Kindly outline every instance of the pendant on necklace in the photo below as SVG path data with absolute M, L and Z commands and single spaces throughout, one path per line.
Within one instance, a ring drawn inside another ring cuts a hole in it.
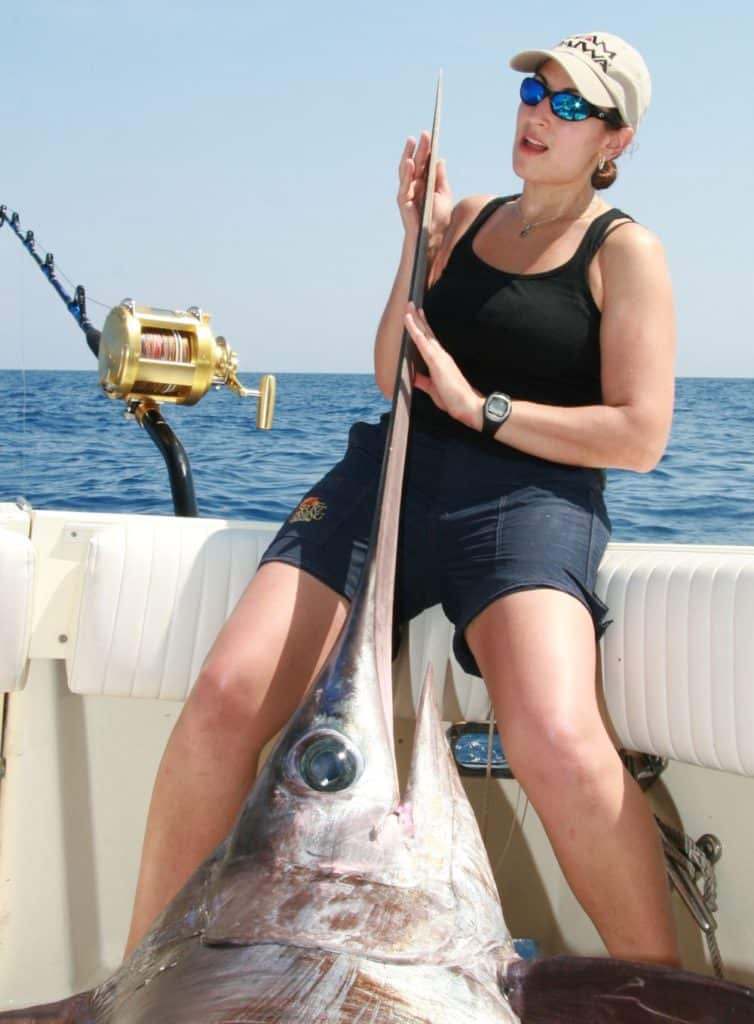
M 528 223 L 520 230 L 519 235 L 520 238 L 526 238 L 534 226 L 532 223 Z

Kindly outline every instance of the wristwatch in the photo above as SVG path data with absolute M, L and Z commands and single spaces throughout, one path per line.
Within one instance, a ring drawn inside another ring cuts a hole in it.
M 511 413 L 512 403 L 511 399 L 507 394 L 500 392 L 493 392 L 486 398 L 483 409 L 483 419 L 482 432 L 489 436 L 494 436 L 501 425 L 506 422 Z

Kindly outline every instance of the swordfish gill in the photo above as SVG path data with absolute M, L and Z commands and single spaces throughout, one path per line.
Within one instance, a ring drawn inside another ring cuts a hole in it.
M 614 961 L 558 958 L 528 964 L 516 956 L 503 916 L 489 861 L 445 738 L 428 674 L 419 704 L 411 767 L 405 791 L 400 793 L 395 762 L 391 662 L 392 612 L 396 547 L 413 369 L 410 341 L 404 334 L 373 533 L 360 585 L 333 652 L 277 744 L 246 801 L 231 834 L 188 881 L 128 960 L 101 986 L 54 1004 L 0 1013 L 2 1024 L 520 1024 L 752 1024 L 754 997 L 749 990 L 676 971 Z M 422 223 L 411 297 L 419 306 L 425 273 L 429 201 L 433 193 L 439 104 L 439 87 Z

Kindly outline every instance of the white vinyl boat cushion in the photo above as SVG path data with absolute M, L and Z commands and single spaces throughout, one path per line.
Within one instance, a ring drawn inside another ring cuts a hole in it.
M 16 530 L 0 527 L 0 621 L 0 691 L 5 692 L 21 689 L 25 680 L 31 632 L 35 553 L 30 539 Z
M 608 709 L 623 745 L 629 748 L 689 763 L 754 776 L 754 549 L 669 545 L 624 545 L 610 545 L 600 570 L 597 590 L 609 607 L 612 620 L 602 642 L 603 677 Z
M 69 668 L 69 686 L 76 693 L 184 700 L 210 647 L 255 570 L 261 556 L 276 530 L 272 527 L 229 528 L 223 521 L 135 518 L 96 534 L 89 542 L 75 644 Z
M 701 546 L 612 544 L 599 571 L 597 591 L 609 606 L 612 622 L 602 641 L 603 680 L 608 706 L 621 743 L 628 748 L 714 768 L 754 776 L 754 548 L 706 548 Z M 220 521 L 129 517 L 125 523 L 97 533 L 89 543 L 75 642 L 69 668 L 69 684 L 75 692 L 183 700 L 209 648 L 256 567 L 275 527 L 229 527 Z M 397 715 L 412 715 L 428 662 L 432 664 L 445 721 L 485 721 L 490 704 L 482 681 L 462 671 L 451 652 L 452 628 L 440 608 L 432 608 L 413 622 L 409 634 L 410 693 L 399 693 Z

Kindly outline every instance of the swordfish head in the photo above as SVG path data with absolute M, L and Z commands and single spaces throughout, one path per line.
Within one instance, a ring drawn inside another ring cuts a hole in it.
M 754 1018 L 754 992 L 743 987 L 652 965 L 561 957 L 527 964 L 514 955 L 478 830 L 452 763 L 428 682 L 421 696 L 409 782 L 403 796 L 399 793 L 393 747 L 372 645 L 358 642 L 358 619 L 347 623 L 344 637 L 284 734 L 247 800 L 232 833 L 187 883 L 128 961 L 100 987 L 55 1004 L 0 1014 L 2 1024 L 477 1024 L 643 1024 L 660 1019 L 677 1024 L 749 1024 Z
M 0 1016 L 0 1021 L 35 1024 L 350 1024 L 510 1024 L 518 1021 L 500 987 L 505 967 L 515 957 L 482 841 L 451 757 L 428 680 L 420 702 L 411 768 L 404 794 L 399 790 L 392 733 L 392 699 L 383 699 L 369 613 L 350 615 L 336 649 L 278 742 L 243 807 L 231 834 L 178 894 L 130 959 L 99 988 L 54 1006 Z
M 241 813 L 216 876 L 208 903 L 204 943 L 284 942 L 317 949 L 356 954 L 389 963 L 460 963 L 490 948 L 508 956 L 513 954 L 487 856 L 450 755 L 428 681 L 420 703 L 411 770 L 404 795 L 399 792 L 392 733 L 377 681 L 371 645 L 351 644 L 347 636 L 290 724 Z M 248 893 L 254 892 L 253 911 L 248 913 Z
M 399 791 L 392 731 L 392 699 L 378 683 L 378 665 L 369 634 L 369 618 L 350 617 L 335 652 L 285 732 L 244 807 L 208 891 L 202 941 L 208 947 L 273 944 L 335 959 L 337 971 L 349 973 L 344 1010 L 331 1004 L 323 1017 L 313 1004 L 297 1006 L 291 1021 L 431 1021 L 435 1024 L 465 1016 L 472 1022 L 516 1022 L 499 986 L 503 968 L 514 956 L 489 864 L 475 820 L 449 752 L 428 677 L 419 706 L 411 767 L 404 794 Z

